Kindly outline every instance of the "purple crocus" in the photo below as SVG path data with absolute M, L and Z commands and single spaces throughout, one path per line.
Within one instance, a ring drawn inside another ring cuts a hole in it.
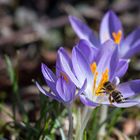
M 85 46 L 83 41 L 75 45 L 77 46 L 73 48 L 72 53 L 71 61 L 65 50 L 61 48 L 58 53 L 58 61 L 61 66 L 62 70 L 65 71 L 70 78 L 75 84 L 76 86 L 80 88 L 81 87 L 83 82 L 87 79 L 87 85 L 85 90 L 84 93 L 79 95 L 81 100 L 85 105 L 92 106 L 97 106 L 101 104 L 113 105 L 117 107 L 128 107 L 139 104 L 139 100 L 138 102 L 137 100 L 130 98 L 137 94 L 140 93 L 140 80 L 134 80 L 124 83 L 119 84 L 119 79 L 117 76 L 117 65 L 119 62 L 118 52 L 118 48 L 116 46 L 115 50 L 112 44 L 111 46 L 112 41 L 108 41 L 104 43 L 97 55 L 90 54 L 87 56 L 83 55 L 83 54 L 79 48 L 82 48 L 82 46 Z M 109 81 L 115 85 L 117 90 L 121 92 L 121 93 L 124 98 L 128 98 L 125 102 L 121 103 L 116 103 L 116 102 L 111 104 L 109 101 L 109 94 L 107 93 L 101 93 L 104 83 Z M 89 56 L 92 61 L 91 62 L 87 61 Z
M 59 73 L 58 70 L 59 69 L 61 68 L 57 68 L 57 72 L 56 76 L 44 63 L 43 65 L 42 63 L 41 68 L 42 73 L 47 85 L 50 87 L 50 91 L 45 90 L 37 81 L 36 84 L 41 93 L 42 93 L 47 96 L 60 102 L 61 102 L 66 105 L 70 105 L 74 100 L 79 95 L 83 92 L 86 85 L 86 81 L 84 81 L 84 85 L 83 83 L 82 87 L 76 95 L 76 87 L 74 83 L 70 80 L 66 73 L 63 72 L 59 70 Z M 58 64 L 57 65 L 58 67 Z
M 128 59 L 130 58 L 137 53 L 140 52 L 140 37 L 139 39 L 140 33 L 140 28 L 137 29 L 131 33 L 125 38 L 124 37 L 123 28 L 121 22 L 117 16 L 113 11 L 108 11 L 103 18 L 101 23 L 100 30 L 99 39 L 95 36 L 94 32 L 83 22 L 79 19 L 73 16 L 69 16 L 69 19 L 73 29 L 80 39 L 84 39 L 89 42 L 89 43 L 92 47 L 96 47 L 100 48 L 101 44 L 108 40 L 108 39 L 112 39 L 116 44 L 117 47 L 118 45 L 119 57 L 121 58 Z

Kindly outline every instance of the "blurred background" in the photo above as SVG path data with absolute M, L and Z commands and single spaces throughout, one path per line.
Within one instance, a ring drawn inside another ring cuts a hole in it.
M 114 10 L 121 20 L 124 28 L 125 34 L 126 35 L 131 32 L 139 26 L 140 26 L 140 0 L 73 0 L 0 0 L 0 140 L 29 140 L 48 139 L 57 140 L 61 139 L 62 131 L 67 131 L 67 119 L 66 117 L 67 113 L 62 105 L 39 94 L 39 92 L 32 80 L 33 79 L 40 81 L 43 85 L 45 83 L 42 77 L 40 67 L 41 61 L 48 65 L 53 70 L 55 70 L 56 52 L 62 46 L 66 48 L 69 52 L 78 41 L 78 39 L 71 27 L 68 20 L 68 15 L 74 15 L 82 19 L 92 28 L 98 33 L 101 20 L 106 11 L 110 9 Z M 108 140 L 126 140 L 122 135 L 123 134 L 133 140 L 140 140 L 140 106 L 127 109 L 120 109 L 110 108 L 110 114 L 107 120 L 106 119 L 108 131 L 106 138 Z M 132 58 L 128 72 L 121 81 L 132 79 L 136 79 L 140 78 L 140 54 Z M 94 123 L 99 115 L 99 107 L 93 113 L 90 125 L 87 126 L 86 133 L 87 140 L 97 140 L 96 133 L 93 137 L 94 132 L 99 126 L 98 122 Z M 82 105 L 78 100 L 75 105 L 79 108 L 82 108 Z

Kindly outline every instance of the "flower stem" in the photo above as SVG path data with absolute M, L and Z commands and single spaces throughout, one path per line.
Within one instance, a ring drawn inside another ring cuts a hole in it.
M 91 116 L 92 110 L 91 108 L 87 107 L 85 107 L 85 109 L 82 116 L 83 116 L 82 122 L 81 133 L 80 131 L 81 135 L 81 140 L 83 139 L 83 134 L 89 120 Z
M 73 134 L 73 119 L 72 115 L 71 106 L 67 106 L 68 111 L 69 125 L 68 136 L 68 140 L 72 140 Z
M 81 118 L 81 125 L 79 126 L 81 126 L 79 130 L 78 131 L 77 135 L 76 136 L 76 140 L 83 140 L 83 134 L 89 120 L 91 116 L 93 110 L 92 109 L 88 107 L 84 107 L 84 110 L 81 116 L 82 120 Z
M 101 125 L 104 121 L 105 123 L 106 118 L 107 120 L 108 106 L 104 105 L 101 106 L 100 114 L 100 118 L 99 122 Z M 106 134 L 106 124 L 107 123 L 103 124 L 99 131 L 98 136 L 98 140 L 103 140 Z

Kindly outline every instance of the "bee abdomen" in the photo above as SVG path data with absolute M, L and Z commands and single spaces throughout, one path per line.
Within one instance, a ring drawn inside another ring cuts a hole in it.
M 122 95 L 121 92 L 120 92 L 116 90 L 112 92 L 112 96 L 115 101 L 115 102 L 120 103 L 125 101 L 125 100 Z

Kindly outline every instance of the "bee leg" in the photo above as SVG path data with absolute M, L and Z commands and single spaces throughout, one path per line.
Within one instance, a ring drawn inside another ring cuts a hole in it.
M 116 102 L 114 101 L 116 100 L 112 99 L 112 103 Z
M 112 103 L 116 102 L 114 100 L 113 98 L 112 100 L 112 95 L 110 93 L 109 97 L 109 101 L 112 106 Z
M 104 95 L 105 94 L 105 90 L 103 89 L 100 90 L 100 91 L 95 94 L 100 95 Z
M 110 104 L 112 104 L 111 94 L 110 94 L 108 99 L 109 99 Z
M 105 91 L 105 88 L 103 87 L 100 89 Z
M 105 93 L 105 91 L 99 91 L 101 92 L 97 92 L 100 93 Z

